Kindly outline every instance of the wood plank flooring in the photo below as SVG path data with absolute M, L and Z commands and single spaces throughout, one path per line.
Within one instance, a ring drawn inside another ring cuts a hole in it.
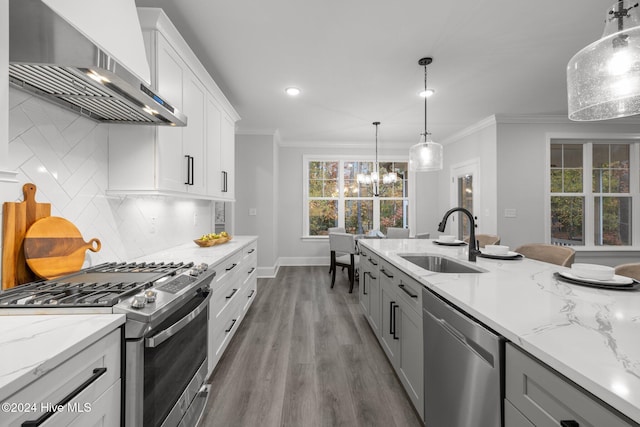
M 330 277 L 327 267 L 282 267 L 275 279 L 258 279 L 258 295 L 210 379 L 211 387 L 209 400 L 201 426 L 213 427 L 272 426 L 371 426 L 398 427 L 423 426 L 360 309 L 356 285 L 352 294 L 348 293 L 349 284 L 346 271 L 338 271 L 335 287 L 330 289 Z

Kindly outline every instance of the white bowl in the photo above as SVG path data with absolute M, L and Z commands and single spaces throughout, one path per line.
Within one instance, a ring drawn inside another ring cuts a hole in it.
M 571 270 L 573 274 L 579 277 L 587 279 L 600 280 L 609 280 L 613 278 L 616 270 L 612 267 L 594 264 L 580 263 L 575 263 L 571 266 Z
M 439 242 L 448 243 L 453 243 L 455 240 L 455 236 L 453 235 L 440 235 L 438 240 Z
M 484 249 L 486 253 L 493 255 L 507 255 L 509 251 L 509 246 L 503 245 L 485 245 Z

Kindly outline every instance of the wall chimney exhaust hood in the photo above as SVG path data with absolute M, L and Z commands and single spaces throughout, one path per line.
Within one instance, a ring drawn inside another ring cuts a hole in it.
M 112 0 L 105 2 L 82 0 L 10 0 L 9 9 L 10 38 L 9 63 L 10 84 L 80 113 L 98 121 L 111 123 L 186 126 L 187 117 L 151 88 L 144 44 L 135 5 L 133 0 Z

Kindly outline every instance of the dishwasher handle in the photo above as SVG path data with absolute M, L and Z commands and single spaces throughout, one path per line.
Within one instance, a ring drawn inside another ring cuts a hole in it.
M 493 354 L 485 349 L 481 346 L 458 330 L 445 320 L 434 316 L 433 314 L 426 310 L 422 311 L 441 326 L 445 330 L 455 338 L 469 350 L 485 361 L 492 367 L 494 367 L 494 363 L 495 358 Z

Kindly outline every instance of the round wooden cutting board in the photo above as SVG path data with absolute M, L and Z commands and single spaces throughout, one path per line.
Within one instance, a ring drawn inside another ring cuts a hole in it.
M 27 231 L 24 242 L 24 251 L 27 264 L 34 273 L 43 278 L 50 279 L 79 271 L 82 267 L 85 259 L 85 253 L 87 249 L 97 253 L 101 247 L 101 242 L 95 238 L 88 242 L 84 241 L 80 232 L 74 224 L 62 217 L 48 217 L 37 220 Z

